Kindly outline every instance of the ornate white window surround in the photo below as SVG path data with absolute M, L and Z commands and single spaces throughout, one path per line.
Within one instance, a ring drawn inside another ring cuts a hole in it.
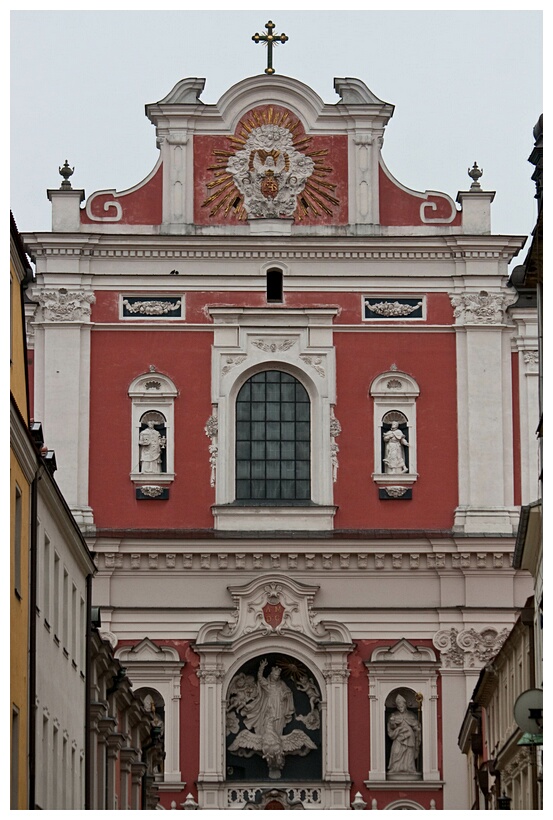
M 115 656 L 127 670 L 134 689 L 147 688 L 156 690 L 162 697 L 165 704 L 165 723 L 164 727 L 165 747 L 164 783 L 181 784 L 180 759 L 180 688 L 181 674 L 184 662 L 180 660 L 177 650 L 169 646 L 158 646 L 145 637 L 141 642 L 132 647 L 126 646 L 116 650 Z
M 323 767 L 321 784 L 312 783 L 322 791 L 322 809 L 350 809 L 350 782 L 348 758 L 347 683 L 347 657 L 353 648 L 350 635 L 341 623 L 319 619 L 312 605 L 319 587 L 297 582 L 287 576 L 269 574 L 258 578 L 245 585 L 228 587 L 235 609 L 229 620 L 207 624 L 200 629 L 194 649 L 200 656 L 200 666 L 197 672 L 200 682 L 200 769 L 198 778 L 199 800 L 202 809 L 228 809 L 228 792 L 233 789 L 259 787 L 260 783 L 225 781 L 225 709 L 227 691 L 232 678 L 250 658 L 261 658 L 271 653 L 280 653 L 299 660 L 311 671 L 321 694 L 321 725 L 323 729 Z M 264 609 L 268 604 L 282 606 L 282 620 L 278 624 L 265 622 Z M 265 786 L 298 786 L 297 782 L 271 780 Z
M 170 483 L 175 479 L 174 466 L 174 400 L 178 395 L 177 389 L 169 377 L 156 371 L 152 364 L 150 371 L 135 378 L 129 387 L 128 394 L 132 402 L 132 435 L 130 480 L 138 484 L 157 485 L 165 485 Z M 140 473 L 139 448 L 139 442 L 141 419 L 149 411 L 161 413 L 166 421 L 165 447 L 166 457 L 166 471 L 158 473 Z
M 408 489 L 415 483 L 418 477 L 417 468 L 416 400 L 420 393 L 419 387 L 415 379 L 392 365 L 389 371 L 382 373 L 373 380 L 369 392 L 374 402 L 374 470 L 372 477 L 376 484 L 384 488 L 388 488 L 398 491 L 398 497 L 402 488 Z M 409 471 L 404 473 L 384 473 L 382 465 L 382 454 L 383 418 L 391 411 L 397 411 L 403 415 L 407 421 L 409 450 Z
M 332 323 L 337 309 L 235 308 L 212 307 L 208 310 L 214 322 L 214 342 L 212 350 L 212 415 L 205 432 L 211 439 L 209 450 L 212 472 L 212 482 L 216 490 L 216 504 L 212 507 L 216 530 L 332 530 L 335 510 L 333 503 L 333 487 L 337 466 L 337 449 L 333 449 L 338 428 L 334 413 L 336 397 L 335 352 L 333 344 Z M 282 370 L 297 378 L 307 390 L 311 404 L 311 502 L 305 505 L 247 505 L 235 503 L 235 404 L 240 387 L 255 373 L 271 369 Z
M 377 783 L 386 784 L 389 788 L 421 788 L 425 783 L 441 781 L 438 766 L 438 747 L 437 674 L 439 666 L 434 650 L 427 647 L 416 647 L 404 638 L 393 645 L 379 647 L 373 651 L 370 661 L 365 662 L 369 679 L 370 727 L 370 768 L 366 785 L 370 787 Z M 422 696 L 422 781 L 390 781 L 386 779 L 386 741 L 385 702 L 389 694 L 394 690 L 402 687 L 411 689 Z

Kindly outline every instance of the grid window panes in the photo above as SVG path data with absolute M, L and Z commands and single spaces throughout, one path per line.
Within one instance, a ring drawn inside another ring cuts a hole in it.
M 236 405 L 236 500 L 287 502 L 310 500 L 310 402 L 307 392 L 301 383 L 291 375 L 280 371 L 272 370 L 256 374 L 245 383 L 238 394 Z

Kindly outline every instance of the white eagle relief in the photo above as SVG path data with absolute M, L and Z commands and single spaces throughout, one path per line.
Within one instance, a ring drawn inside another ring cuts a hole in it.
M 229 158 L 226 169 L 232 176 L 236 187 L 243 197 L 245 209 L 250 217 L 292 217 L 297 207 L 297 198 L 304 188 L 315 167 L 315 161 L 294 148 L 292 133 L 286 128 L 270 124 L 265 124 L 253 129 L 244 147 Z
M 231 684 L 228 703 L 228 714 L 227 727 L 230 732 L 238 730 L 237 710 L 242 716 L 246 728 L 241 731 L 227 749 L 240 757 L 250 757 L 257 753 L 265 760 L 269 769 L 269 779 L 280 779 L 287 754 L 305 755 L 318 747 L 302 730 L 296 729 L 283 735 L 284 727 L 294 718 L 295 710 L 292 691 L 281 678 L 281 668 L 274 665 L 266 678 L 263 674 L 268 660 L 264 660 L 260 663 L 256 682 L 252 676 L 238 675 Z

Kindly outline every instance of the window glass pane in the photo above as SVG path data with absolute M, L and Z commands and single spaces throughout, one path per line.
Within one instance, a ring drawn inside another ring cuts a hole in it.
M 281 498 L 280 489 L 281 482 L 277 480 L 266 480 L 266 498 L 275 500 Z
M 291 480 L 283 480 L 281 483 L 282 498 L 289 499 L 295 499 L 295 481 Z
M 286 422 L 281 424 L 281 437 L 284 442 L 284 440 L 289 441 L 294 440 L 295 436 L 296 430 L 297 425 L 292 422 Z
M 309 460 L 310 456 L 310 447 L 308 441 L 296 441 L 296 459 Z
M 310 481 L 296 481 L 296 498 L 302 500 L 306 499 L 310 499 Z
M 283 402 L 280 406 L 280 417 L 282 421 L 294 421 L 296 417 L 297 411 L 299 409 L 299 405 L 295 405 L 295 403 L 289 402 Z M 306 417 L 309 418 L 309 415 Z
M 241 441 L 250 439 L 250 422 L 237 421 L 236 434 L 237 440 Z
M 264 459 L 266 456 L 266 445 L 264 441 L 252 441 L 251 446 L 251 459 Z
M 309 423 L 305 422 L 298 422 L 296 425 L 296 438 L 300 441 L 304 441 L 309 440 L 310 434 Z
M 281 390 L 282 400 L 286 402 L 294 402 L 295 398 L 295 388 L 294 384 L 283 384 Z
M 281 401 L 281 386 L 278 384 L 271 384 L 266 385 L 266 401 L 279 402 Z
M 266 405 L 266 416 L 267 420 L 280 420 L 281 416 L 281 407 L 286 407 L 286 405 L 282 405 L 277 402 L 271 402 Z
M 251 435 L 253 440 L 260 441 L 264 441 L 266 437 L 265 434 L 265 422 L 252 422 L 251 427 Z
M 280 447 L 281 454 L 281 458 L 286 460 L 295 458 L 295 451 L 296 449 L 294 441 L 282 441 Z
M 250 419 L 250 406 L 249 402 L 238 401 L 236 408 L 236 416 L 237 420 L 244 421 Z
M 250 479 L 250 461 L 237 461 L 236 470 L 237 468 L 237 479 Z
M 296 477 L 295 462 L 293 461 L 284 461 L 278 464 L 282 467 L 281 474 L 283 479 L 293 479 Z
M 266 406 L 264 402 L 255 402 L 251 404 L 252 412 L 252 419 L 257 421 L 258 420 L 265 420 L 265 408 Z
M 266 387 L 264 383 L 262 384 L 257 384 L 253 383 L 252 386 L 252 401 L 265 401 L 265 391 Z
M 237 460 L 244 459 L 250 459 L 251 450 L 251 446 L 249 441 L 237 441 L 237 447 L 236 451 L 237 455 Z
M 281 472 L 281 462 L 277 460 L 273 461 L 266 461 L 266 477 L 269 479 L 276 479 L 280 478 Z
M 236 493 L 237 499 L 247 499 L 251 497 L 250 481 L 244 480 L 236 480 Z
M 266 461 L 251 461 L 252 476 L 252 480 L 253 479 L 265 478 L 265 467 Z
M 262 480 L 251 481 L 251 499 L 262 499 L 267 498 L 266 491 L 266 482 Z
M 277 501 L 308 500 L 310 496 L 310 403 L 306 389 L 291 375 L 277 370 L 273 370 L 254 374 L 242 387 L 237 397 L 236 424 L 236 497 L 241 500 L 264 500 Z
M 280 435 L 280 429 L 281 425 L 277 422 L 267 422 L 266 427 L 266 436 L 267 440 L 279 440 L 281 436 Z

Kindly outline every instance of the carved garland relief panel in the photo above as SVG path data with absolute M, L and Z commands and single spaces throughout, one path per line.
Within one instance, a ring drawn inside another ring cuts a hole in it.
M 234 133 L 227 136 L 196 135 L 194 139 L 195 191 L 195 223 L 200 224 L 238 224 L 248 219 L 269 218 L 293 219 L 304 224 L 345 224 L 347 220 L 347 135 L 308 135 L 298 116 L 278 104 L 255 107 L 242 117 Z

